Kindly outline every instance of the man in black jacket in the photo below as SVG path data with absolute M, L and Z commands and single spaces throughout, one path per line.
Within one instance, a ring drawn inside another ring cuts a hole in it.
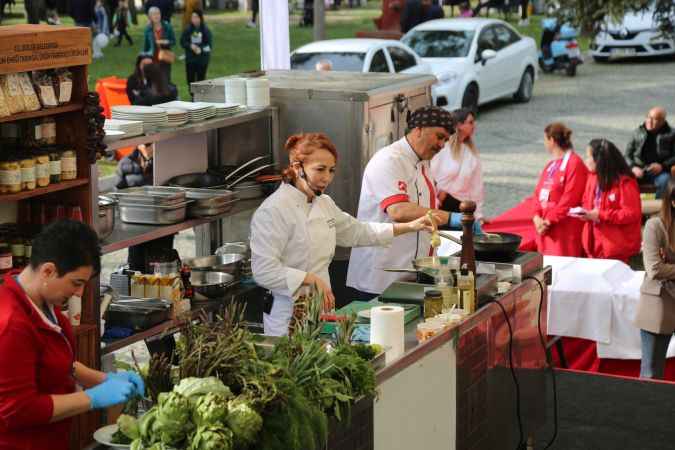
M 657 187 L 656 197 L 660 198 L 665 189 L 675 167 L 675 133 L 666 120 L 666 110 L 661 107 L 655 107 L 650 110 L 644 123 L 636 129 L 626 149 L 626 159 L 634 174 L 640 183 L 651 183 Z
M 440 19 L 444 17 L 444 11 L 437 3 L 431 0 L 406 0 L 401 15 L 400 23 L 401 27 L 401 32 L 405 33 L 414 27 L 424 22 L 435 19 Z

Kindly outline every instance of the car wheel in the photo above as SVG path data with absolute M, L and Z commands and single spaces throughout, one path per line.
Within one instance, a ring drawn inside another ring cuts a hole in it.
M 519 87 L 514 96 L 516 101 L 526 103 L 530 101 L 532 97 L 533 90 L 534 84 L 534 80 L 531 69 L 527 68 L 523 74 L 520 82 Z
M 598 63 L 604 63 L 608 62 L 609 58 L 608 57 L 598 56 L 593 56 L 594 61 Z
M 466 89 L 463 96 L 462 101 L 462 108 L 470 108 L 476 111 L 478 106 L 479 92 L 478 87 L 475 83 L 471 83 Z

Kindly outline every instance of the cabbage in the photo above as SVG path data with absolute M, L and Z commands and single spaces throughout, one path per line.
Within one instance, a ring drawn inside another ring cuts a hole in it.
M 226 428 L 221 426 L 211 426 L 207 427 L 202 427 L 198 428 L 192 439 L 189 450 L 231 450 L 233 446 L 233 432 Z
M 137 419 L 129 415 L 123 414 L 119 416 L 116 422 L 121 432 L 132 441 L 140 437 L 140 430 L 139 425 Z
M 228 413 L 228 398 L 223 394 L 211 392 L 198 398 L 195 404 L 193 415 L 195 424 L 198 426 L 216 426 L 224 424 Z
M 233 396 L 230 390 L 222 381 L 215 377 L 198 378 L 194 377 L 189 377 L 181 380 L 178 385 L 174 386 L 174 392 L 175 392 L 194 401 L 196 396 L 203 395 L 209 393 L 220 393 L 229 399 Z
M 141 439 L 136 439 L 131 443 L 130 450 L 144 450 L 145 448 Z
M 239 399 L 235 399 L 228 403 L 227 425 L 232 431 L 235 438 L 235 442 L 245 447 L 254 444 L 262 427 L 263 421 L 260 415 L 247 403 Z

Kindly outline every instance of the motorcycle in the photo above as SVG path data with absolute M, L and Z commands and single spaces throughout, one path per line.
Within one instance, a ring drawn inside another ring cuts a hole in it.
M 583 60 L 577 39 L 578 33 L 575 28 L 567 24 L 558 25 L 557 19 L 542 19 L 542 29 L 541 50 L 539 54 L 539 64 L 542 71 L 546 73 L 551 73 L 555 71 L 563 71 L 567 75 L 571 77 L 575 76 L 579 65 L 583 64 Z

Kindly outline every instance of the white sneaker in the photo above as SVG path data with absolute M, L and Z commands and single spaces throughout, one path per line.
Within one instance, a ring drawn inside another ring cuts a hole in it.
M 529 26 L 530 22 L 529 23 L 529 19 L 521 19 L 518 24 L 518 25 L 522 27 Z
M 250 28 L 256 28 L 256 24 L 254 22 L 250 21 L 248 21 L 246 26 Z

